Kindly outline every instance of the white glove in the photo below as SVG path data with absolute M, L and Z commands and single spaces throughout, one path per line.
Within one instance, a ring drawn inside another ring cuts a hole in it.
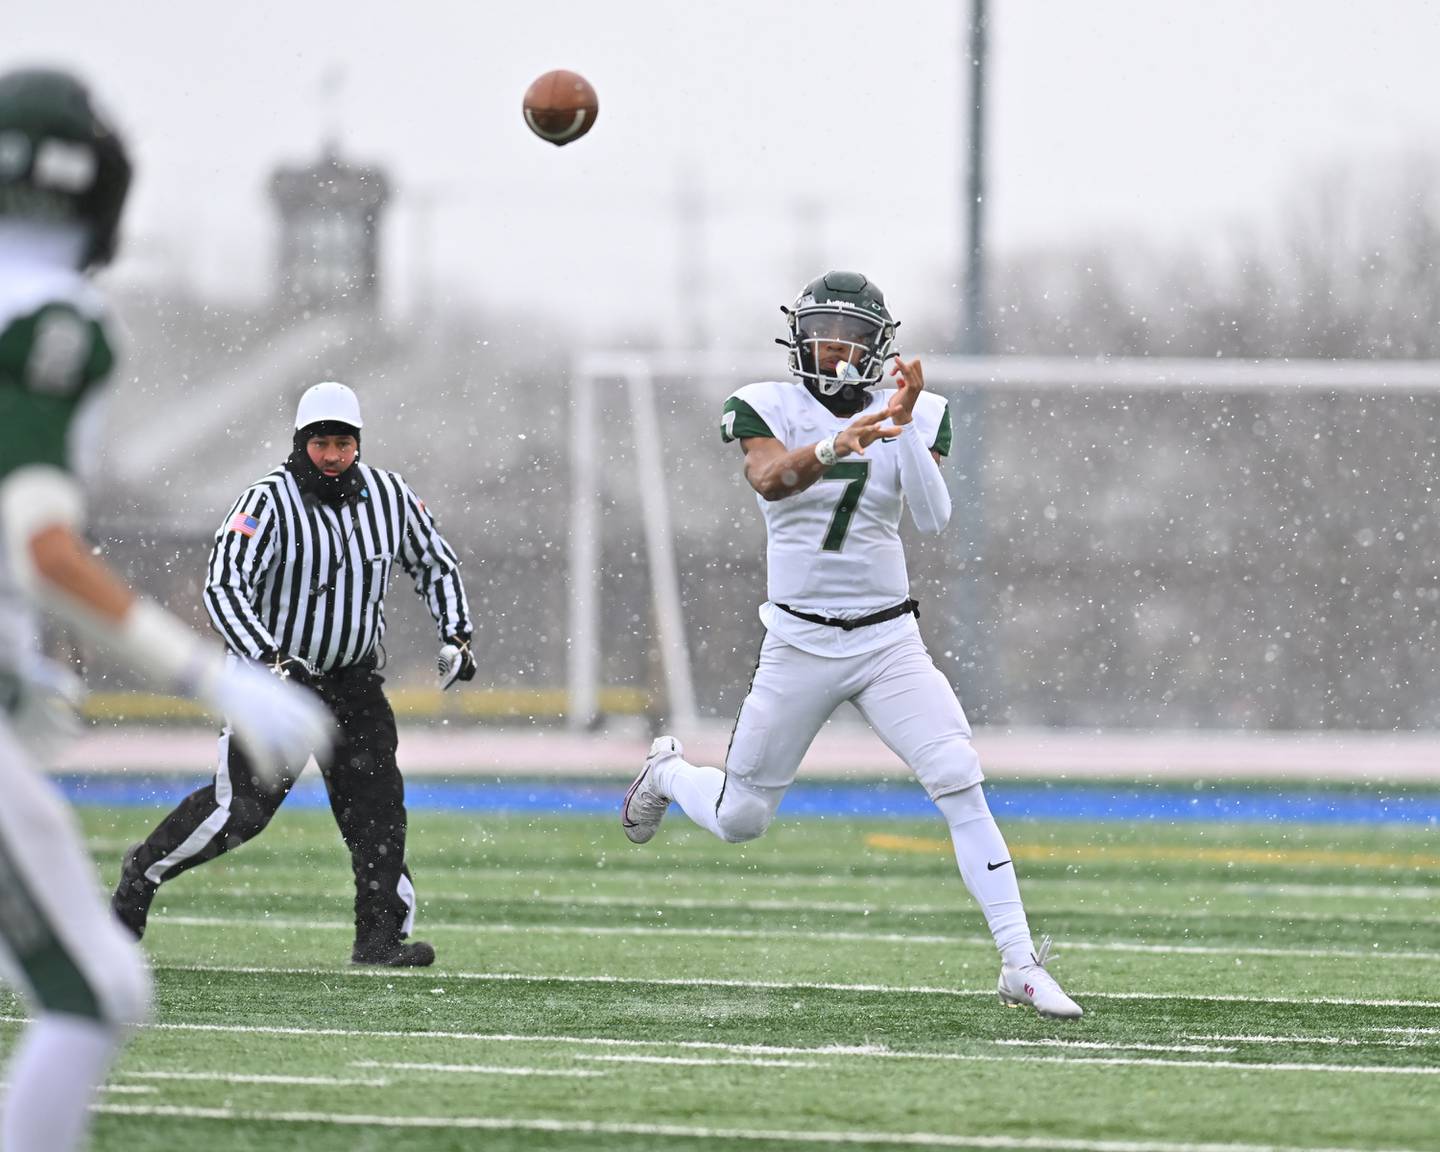
M 299 773 L 312 753 L 322 760 L 334 746 L 334 721 L 329 711 L 314 693 L 271 674 L 267 669 L 247 663 L 230 661 L 215 680 L 211 692 L 213 706 L 225 716 L 262 782 L 275 783 L 288 772 Z
M 66 745 L 80 734 L 81 726 L 78 713 L 85 695 L 83 682 L 65 666 L 37 654 L 25 659 L 24 669 L 19 673 L 19 689 L 9 715 L 12 728 L 23 746 L 41 763 L 46 763 Z

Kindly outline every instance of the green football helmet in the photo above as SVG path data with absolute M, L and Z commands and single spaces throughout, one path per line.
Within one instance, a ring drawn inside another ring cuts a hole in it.
M 114 256 L 120 217 L 131 180 L 131 167 L 123 142 L 105 117 L 96 108 L 85 85 L 65 72 L 28 68 L 0 75 L 0 217 L 84 225 L 90 238 L 82 261 L 85 268 L 106 263 Z
M 805 285 L 790 308 L 782 306 L 789 328 L 789 338 L 776 341 L 790 350 L 789 368 L 822 404 L 842 415 L 861 410 L 866 402 L 864 390 L 877 386 L 883 379 L 885 361 L 894 355 L 894 334 L 898 325 L 886 307 L 882 290 L 863 275 L 855 272 L 831 271 Z

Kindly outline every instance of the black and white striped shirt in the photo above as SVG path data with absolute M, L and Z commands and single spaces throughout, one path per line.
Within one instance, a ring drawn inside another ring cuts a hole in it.
M 400 475 L 356 462 L 364 481 L 359 500 L 338 506 L 304 497 L 290 472 L 281 465 L 245 490 L 216 533 L 203 597 L 214 625 L 233 651 L 257 660 L 275 651 L 301 657 L 323 672 L 353 664 L 373 654 L 385 633 L 383 602 L 396 561 L 412 577 L 436 624 L 439 638 L 469 637 L 472 630 L 457 559 L 428 512 Z

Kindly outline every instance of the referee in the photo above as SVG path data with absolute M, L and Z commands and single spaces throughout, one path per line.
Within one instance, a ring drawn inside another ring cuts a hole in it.
M 333 755 L 319 761 L 332 810 L 351 856 L 356 888 L 353 963 L 407 967 L 433 964 L 435 951 L 426 941 L 408 941 L 417 901 L 405 861 L 406 815 L 393 712 L 382 690 L 384 598 L 396 562 L 410 575 L 436 623 L 440 639 L 442 685 L 472 678 L 476 669 L 468 647 L 472 629 L 457 560 L 426 508 L 401 477 L 358 460 L 362 422 L 357 396 L 346 385 L 325 381 L 306 390 L 298 405 L 292 453 L 283 464 L 245 490 L 215 535 L 203 597 L 212 620 L 232 652 L 314 689 L 334 713 L 340 730 Z M 183 800 L 144 841 L 127 852 L 112 903 L 116 915 L 140 938 L 158 885 L 253 838 L 269 823 L 305 765 L 296 763 L 269 789 L 257 781 L 228 723 L 221 733 L 215 779 Z

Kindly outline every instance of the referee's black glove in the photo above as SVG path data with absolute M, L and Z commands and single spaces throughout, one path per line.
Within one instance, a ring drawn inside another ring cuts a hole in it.
M 314 690 L 318 683 L 318 673 L 310 664 L 301 658 L 288 654 L 271 651 L 264 654 L 261 661 L 267 669 L 279 678 L 290 681 L 303 687 Z
M 442 690 L 447 689 L 457 680 L 470 681 L 475 677 L 476 665 L 470 650 L 468 637 L 451 636 L 441 648 L 437 662 L 437 669 Z

